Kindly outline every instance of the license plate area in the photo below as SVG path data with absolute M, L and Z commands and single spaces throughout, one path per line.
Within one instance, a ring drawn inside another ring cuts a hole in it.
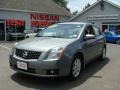
M 20 69 L 24 70 L 28 70 L 28 63 L 19 61 L 17 61 L 17 68 Z

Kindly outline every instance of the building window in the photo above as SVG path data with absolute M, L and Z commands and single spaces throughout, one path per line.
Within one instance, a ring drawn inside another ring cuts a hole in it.
M 108 31 L 108 25 L 102 25 L 102 32 Z
M 0 20 L 0 40 L 4 40 L 5 38 L 5 25 L 4 20 Z
M 8 19 L 10 20 L 6 20 L 6 29 L 7 33 L 23 33 L 25 29 L 25 21 L 23 20 L 18 20 Z
M 109 31 L 113 32 L 118 33 L 120 34 L 120 24 L 105 24 L 107 25 L 102 25 L 102 32 Z

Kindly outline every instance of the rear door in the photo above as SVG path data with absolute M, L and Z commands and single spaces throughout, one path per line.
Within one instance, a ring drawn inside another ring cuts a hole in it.
M 97 43 L 96 41 L 97 49 L 97 53 L 96 51 L 97 55 L 100 55 L 103 49 L 105 42 L 105 40 L 103 35 L 99 28 L 95 26 L 93 26 L 94 31 L 96 36 L 96 39 Z

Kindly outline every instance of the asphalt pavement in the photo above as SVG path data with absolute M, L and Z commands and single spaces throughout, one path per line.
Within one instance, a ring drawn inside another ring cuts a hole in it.
M 75 81 L 70 81 L 64 77 L 58 78 L 43 78 L 31 76 L 21 74 L 14 71 L 9 68 L 9 54 L 10 50 L 14 45 L 15 42 L 0 42 L 0 90 L 120 90 L 120 45 L 112 44 L 108 44 L 107 47 L 107 58 L 105 61 L 101 61 L 97 60 L 87 65 L 86 69 L 82 72 L 80 78 Z

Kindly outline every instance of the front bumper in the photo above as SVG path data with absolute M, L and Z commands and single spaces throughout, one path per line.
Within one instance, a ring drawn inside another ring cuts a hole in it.
M 61 60 L 47 61 L 38 60 L 34 61 L 36 60 L 31 61 L 33 60 L 30 61 L 20 60 L 10 55 L 9 59 L 10 65 L 11 68 L 16 71 L 26 74 L 35 76 L 46 77 L 55 77 L 64 76 L 68 76 L 69 74 L 71 65 L 68 59 L 68 58 L 65 57 Z M 27 63 L 27 65 L 28 69 L 26 70 L 20 69 L 17 67 L 17 63 L 18 61 Z

